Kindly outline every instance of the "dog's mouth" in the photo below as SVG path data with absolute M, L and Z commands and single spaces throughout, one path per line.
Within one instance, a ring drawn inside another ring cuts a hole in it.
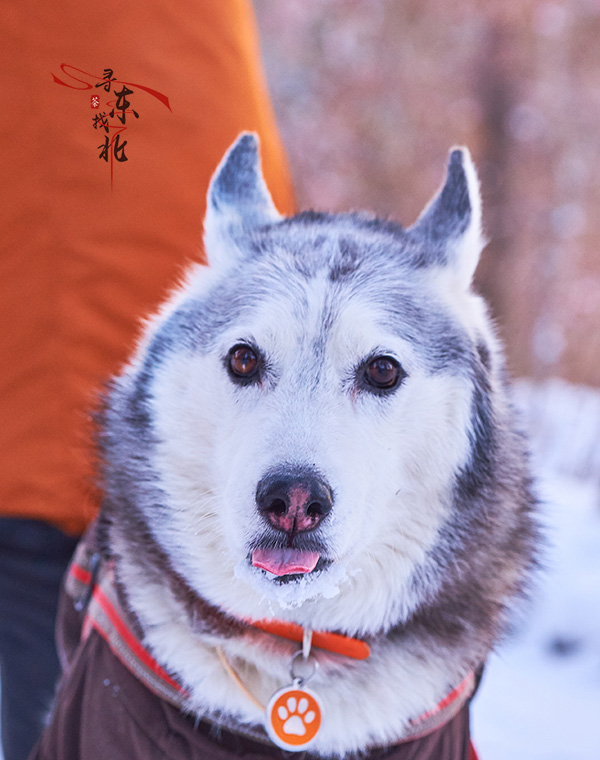
M 287 548 L 273 548 L 267 549 L 263 548 L 255 549 L 252 553 L 252 565 L 262 569 L 278 577 L 294 574 L 302 574 L 309 573 L 314 570 L 320 558 L 320 554 L 315 551 L 305 551 L 285 547 Z
M 252 566 L 265 571 L 275 582 L 284 583 L 301 578 L 307 575 L 324 569 L 328 562 L 318 551 L 296 549 L 289 547 L 283 548 L 255 548 L 251 554 L 251 562 Z

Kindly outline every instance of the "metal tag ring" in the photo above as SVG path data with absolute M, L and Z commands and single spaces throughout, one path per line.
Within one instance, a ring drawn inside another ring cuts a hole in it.
M 304 683 L 311 679 L 315 674 L 318 667 L 318 662 L 310 655 L 304 658 L 302 650 L 298 650 L 292 657 L 290 667 L 291 676 L 294 681 L 299 681 Z

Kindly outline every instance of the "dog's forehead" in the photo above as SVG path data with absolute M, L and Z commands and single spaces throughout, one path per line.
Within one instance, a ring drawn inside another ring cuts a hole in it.
M 324 342 L 331 331 L 349 329 L 361 319 L 372 328 L 372 347 L 356 345 L 356 350 L 376 350 L 386 334 L 407 341 L 422 358 L 423 365 L 434 371 L 451 367 L 453 372 L 468 365 L 471 352 L 467 333 L 437 295 L 428 271 L 418 265 L 418 252 L 398 224 L 351 215 L 328 215 L 308 213 L 264 228 L 237 242 L 243 253 L 238 267 L 225 273 L 200 297 L 183 298 L 179 307 L 154 335 L 152 351 L 157 356 L 171 349 L 207 352 L 223 349 L 223 340 L 245 338 L 254 328 L 265 329 L 281 343 L 287 336 L 303 334 L 308 340 Z
M 325 271 L 332 282 L 349 281 L 357 277 L 364 281 L 367 276 L 373 278 L 387 268 L 394 271 L 412 269 L 413 242 L 400 225 L 356 214 L 342 214 L 334 215 L 312 212 L 306 212 L 261 229 L 253 239 L 253 247 L 260 258 L 278 259 L 308 278 Z
M 374 350 L 379 335 L 394 335 L 410 344 L 424 355 L 425 363 L 436 369 L 451 361 L 460 363 L 460 357 L 469 353 L 467 336 L 438 297 L 430 274 L 419 265 L 414 243 L 398 224 L 354 215 L 331 215 L 306 213 L 266 228 L 253 237 L 250 245 L 253 255 L 241 265 L 237 280 L 230 281 L 232 300 L 246 300 L 255 305 L 240 314 L 240 321 L 254 320 L 269 326 L 269 333 L 289 334 L 295 324 L 296 332 L 310 339 L 325 341 L 331 331 L 357 328 L 355 334 L 360 333 L 360 321 L 364 323 L 364 332 L 371 330 Z

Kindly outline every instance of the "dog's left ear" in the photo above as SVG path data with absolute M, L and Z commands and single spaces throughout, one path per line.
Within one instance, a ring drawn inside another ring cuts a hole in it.
M 229 264 L 239 257 L 239 247 L 235 242 L 240 235 L 256 227 L 274 222 L 281 218 L 270 195 L 261 171 L 257 135 L 253 133 L 242 133 L 228 150 L 211 179 L 207 200 L 207 209 L 204 224 L 204 238 L 207 256 L 210 263 L 220 266 Z
M 440 266 L 449 270 L 461 287 L 468 288 L 478 263 L 480 254 L 485 242 L 482 236 L 481 199 L 476 171 L 469 152 L 465 147 L 451 150 L 446 177 L 441 188 L 424 210 L 414 225 L 406 231 L 415 241 L 422 252 L 420 259 L 421 263 L 430 266 Z

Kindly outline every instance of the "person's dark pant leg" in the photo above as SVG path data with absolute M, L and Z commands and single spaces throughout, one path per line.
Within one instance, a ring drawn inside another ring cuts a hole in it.
M 41 732 L 43 721 L 51 704 L 59 669 L 54 636 L 56 612 L 61 581 L 78 540 L 67 536 L 51 525 L 35 520 L 0 518 L 0 646 L 2 725 L 2 742 L 5 760 L 25 760 Z

